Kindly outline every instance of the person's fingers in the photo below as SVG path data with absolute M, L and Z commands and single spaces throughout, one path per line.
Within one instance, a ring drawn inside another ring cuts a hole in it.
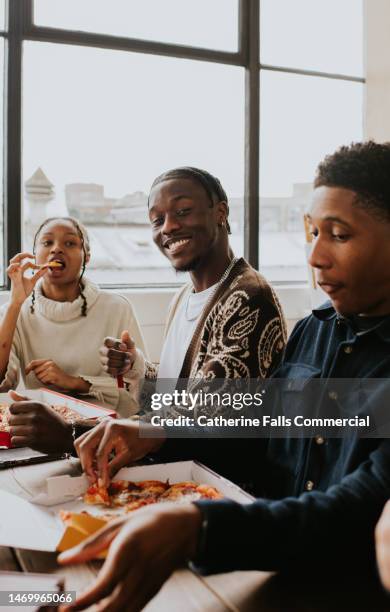
M 133 340 L 130 336 L 128 330 L 124 330 L 121 334 L 121 342 L 125 344 L 129 350 L 133 349 L 135 348 L 135 344 Z
M 103 348 L 110 349 L 115 349 L 118 351 L 124 352 L 128 350 L 127 344 L 121 341 L 121 339 L 114 338 L 110 337 L 106 337 L 104 340 Z
M 168 579 L 172 572 L 171 568 L 169 566 L 162 569 L 160 567 L 155 573 L 154 571 L 148 572 L 148 580 L 142 580 L 138 583 L 137 588 L 134 589 L 130 607 L 127 608 L 128 612 L 140 612 L 153 597 L 157 594 L 164 582 Z
M 20 263 L 22 260 L 27 258 L 35 260 L 35 256 L 32 254 L 28 252 L 23 252 L 15 255 L 15 256 L 10 259 L 10 264 L 16 263 Z
M 7 269 L 7 272 L 8 276 L 12 277 L 13 276 L 18 272 L 20 271 L 20 265 L 15 263 L 16 264 L 10 264 Z
M 14 447 L 24 447 L 28 446 L 31 442 L 32 441 L 28 438 L 23 436 L 15 436 L 11 437 L 11 446 Z
M 11 428 L 13 427 L 29 425 L 31 424 L 31 418 L 33 414 L 32 412 L 27 412 L 29 413 L 24 413 L 17 415 L 12 415 L 10 416 L 8 421 Z
M 81 610 L 88 608 L 93 604 L 99 601 L 109 595 L 114 585 L 102 583 L 102 581 L 99 574 L 96 580 L 89 589 L 88 589 L 77 598 L 75 602 L 62 608 L 63 612 L 77 612 Z M 99 608 L 95 609 L 98 612 Z
M 102 424 L 94 428 L 89 432 L 87 432 L 81 437 L 75 441 L 75 448 L 80 460 L 82 468 L 86 474 L 91 483 L 95 482 L 97 478 L 94 467 L 96 451 L 99 445 L 103 433 Z
M 13 439 L 19 437 L 24 437 L 30 439 L 31 439 L 34 434 L 34 430 L 32 426 L 30 425 L 19 425 L 15 426 L 13 425 L 10 429 L 10 433 L 11 439 Z
M 47 372 L 48 373 L 44 373 L 37 375 L 36 373 L 36 376 L 40 383 L 44 384 L 45 385 L 52 384 L 53 383 L 53 379 L 51 374 Z
M 107 357 L 108 357 L 110 364 L 111 362 L 112 361 L 123 362 L 124 359 L 128 358 L 128 353 L 123 351 L 118 350 L 113 348 L 109 348 L 107 353 Z
M 109 524 L 90 536 L 78 545 L 60 554 L 57 558 L 58 562 L 62 565 L 66 565 L 76 563 L 83 563 L 94 558 L 100 553 L 108 548 L 112 541 L 116 536 L 123 524 L 124 521 L 122 517 L 120 520 L 114 521 Z
M 129 463 L 130 457 L 131 456 L 126 454 L 126 455 L 121 453 L 121 454 L 116 455 L 108 464 L 108 470 L 109 480 L 111 480 L 119 470 L 120 469 Z
M 130 359 L 127 358 L 120 361 L 116 361 L 110 360 L 107 361 L 107 364 L 101 366 L 107 371 L 111 370 L 114 371 L 109 373 L 111 374 L 118 373 L 119 369 L 120 370 L 128 371 L 129 368 L 131 363 Z
M 9 392 L 8 390 L 8 394 L 15 402 L 24 401 L 30 401 L 30 398 L 23 396 L 16 392 L 12 390 L 10 390 Z
M 106 367 L 105 370 L 107 373 L 114 377 L 125 374 L 127 371 L 128 373 L 128 367 L 126 366 L 118 368 L 116 368 Z
M 115 448 L 115 442 L 112 430 L 110 427 L 106 427 L 96 452 L 96 460 L 98 477 L 101 479 L 103 486 L 108 487 L 110 479 L 109 476 L 109 469 L 108 464 L 109 456 Z
M 26 272 L 28 269 L 39 270 L 40 270 L 40 266 L 37 265 L 29 261 L 27 261 L 20 266 L 20 270 L 23 276 L 25 271 Z
M 99 601 L 111 593 L 116 586 L 126 575 L 128 565 L 134 567 L 135 559 L 130 558 L 128 545 L 123 551 L 123 542 L 116 540 L 112 544 L 107 557 L 102 567 L 94 584 L 84 593 L 79 597 L 75 603 L 65 609 L 70 612 L 83 609 Z M 125 569 L 123 566 L 123 558 L 124 551 L 126 554 L 126 560 Z M 128 585 L 128 590 L 130 590 L 131 582 L 127 581 Z
M 50 361 L 45 361 L 45 362 L 41 364 L 36 366 L 33 370 L 35 376 L 39 376 L 47 372 L 50 367 L 52 364 L 52 362 Z
M 47 359 L 36 359 L 38 360 L 33 360 L 28 363 L 25 370 L 26 375 L 28 374 L 37 367 L 48 361 Z
M 43 267 L 45 268 L 40 268 L 34 275 L 31 279 L 31 282 L 32 284 L 34 288 L 38 281 L 38 280 L 48 273 L 49 268 L 47 267 Z
M 32 401 L 16 401 L 18 402 L 12 404 L 9 406 L 9 410 L 12 415 L 17 415 L 19 414 L 31 412 L 36 409 L 36 408 L 40 404 Z M 44 405 L 43 403 L 42 406 Z
M 133 608 L 129 608 L 129 598 L 131 598 L 131 592 L 129 592 L 129 587 L 126 581 L 121 581 L 112 591 L 107 597 L 98 603 L 95 607 L 97 612 L 122 612 L 124 609 L 128 612 Z
M 121 343 L 120 339 L 115 338 L 111 337 L 106 337 L 103 343 L 104 347 L 109 348 L 107 349 L 114 348 L 118 348 Z
M 128 612 L 134 612 L 139 608 L 135 608 L 133 603 L 137 587 L 144 590 L 143 581 L 139 571 L 136 571 L 136 577 L 134 570 L 130 570 L 116 586 L 109 595 L 96 606 L 96 612 L 121 612 L 125 610 Z
M 124 363 L 113 365 L 109 363 L 107 366 L 104 366 L 106 373 L 107 371 L 110 375 L 115 376 L 124 371 L 124 372 L 128 371 L 129 367 L 129 363 L 130 362 L 126 361 Z
M 74 443 L 77 452 L 78 445 L 79 447 L 83 441 L 90 435 L 91 431 L 92 430 L 87 430 L 77 438 L 76 437 L 75 444 Z

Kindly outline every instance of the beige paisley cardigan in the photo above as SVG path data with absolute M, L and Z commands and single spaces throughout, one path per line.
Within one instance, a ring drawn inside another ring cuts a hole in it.
M 218 286 L 210 301 L 206 306 L 200 318 L 184 359 L 180 378 L 202 379 L 227 378 L 267 378 L 281 361 L 286 341 L 286 326 L 279 302 L 273 290 L 262 275 L 252 268 L 244 259 L 239 258 L 225 280 Z M 192 290 L 192 285 L 188 284 L 177 293 L 170 308 L 166 328 L 166 333 L 173 320 L 178 306 Z M 147 362 L 146 378 L 152 379 L 157 377 L 157 367 Z

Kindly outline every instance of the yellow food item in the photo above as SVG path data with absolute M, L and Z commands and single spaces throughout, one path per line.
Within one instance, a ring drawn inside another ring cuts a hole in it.
M 47 265 L 52 268 L 56 268 L 58 267 L 62 268 L 63 266 L 64 265 L 60 262 L 56 261 L 52 261 L 47 264 Z

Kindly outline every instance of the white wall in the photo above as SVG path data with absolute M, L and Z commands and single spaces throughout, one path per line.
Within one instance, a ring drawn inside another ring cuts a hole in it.
M 364 133 L 366 138 L 370 138 L 379 142 L 390 141 L 390 17 L 390 0 L 365 0 L 365 56 L 366 78 L 365 113 Z
M 136 289 L 120 292 L 129 298 L 135 310 L 143 331 L 150 359 L 158 363 L 162 344 L 166 317 L 169 305 L 175 291 L 174 289 Z M 305 288 L 281 287 L 277 292 L 286 316 L 289 330 L 291 330 L 297 319 L 301 318 L 310 308 L 309 292 Z M 0 293 L 0 305 L 8 300 L 8 292 Z

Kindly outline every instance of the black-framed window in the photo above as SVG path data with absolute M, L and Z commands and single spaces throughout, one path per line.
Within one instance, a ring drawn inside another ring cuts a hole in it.
M 306 280 L 302 218 L 316 161 L 338 145 L 362 138 L 363 111 L 362 34 L 362 0 L 345 0 L 342 11 L 337 0 L 317 1 L 315 13 L 311 0 L 112 0 L 4 0 L 7 15 L 3 34 L 5 122 L 4 199 L 2 230 L 4 263 L 22 247 L 30 250 L 35 228 L 46 215 L 72 214 L 85 223 L 92 239 L 92 258 L 88 276 L 103 285 L 160 285 L 181 282 L 152 244 L 146 213 L 146 194 L 154 176 L 175 165 L 198 165 L 218 175 L 230 195 L 232 245 L 237 255 L 244 255 L 272 281 L 293 282 Z M 346 46 L 341 35 L 348 24 L 350 43 Z M 4 264 L 1 273 L 5 287 Z

